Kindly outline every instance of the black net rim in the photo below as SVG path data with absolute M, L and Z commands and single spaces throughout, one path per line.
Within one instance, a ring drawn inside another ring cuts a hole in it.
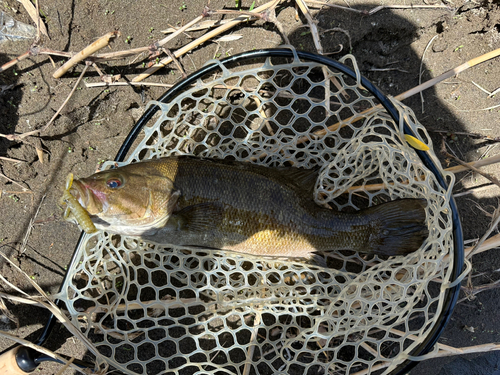
M 217 70 L 223 65 L 246 62 L 252 59 L 273 57 L 292 58 L 297 57 L 302 60 L 322 64 L 334 70 L 339 71 L 353 79 L 357 79 L 355 71 L 345 65 L 327 57 L 303 51 L 298 51 L 291 48 L 272 48 L 244 52 L 205 66 L 175 85 L 159 98 L 158 102 L 164 103 L 170 101 L 201 77 Z M 413 357 L 424 355 L 430 351 L 434 346 L 448 323 L 459 296 L 460 284 L 446 289 L 443 301 L 443 309 L 436 323 L 422 343 L 409 354 Z M 464 263 L 464 251 L 462 229 L 457 207 L 455 200 L 451 196 L 450 205 L 452 211 L 454 248 L 451 283 L 458 279 L 462 271 Z M 158 110 L 159 106 L 153 105 L 147 109 L 130 132 L 117 154 L 115 161 L 119 162 L 123 161 L 135 140 L 144 127 Z M 361 75 L 360 82 L 382 105 L 398 125 L 400 121 L 399 112 L 385 94 L 367 79 Z M 441 186 L 447 191 L 448 187 L 444 177 L 439 170 L 427 151 L 415 150 L 424 164 L 435 176 Z M 410 360 L 405 360 L 392 371 L 391 375 L 401 375 L 405 374 L 418 363 Z M 52 315 L 36 344 L 42 345 L 47 338 L 56 319 Z M 68 268 L 69 271 L 76 260 L 75 256 L 83 239 L 83 231 L 77 243 L 73 257 Z M 409 135 L 416 136 L 403 118 L 404 133 Z

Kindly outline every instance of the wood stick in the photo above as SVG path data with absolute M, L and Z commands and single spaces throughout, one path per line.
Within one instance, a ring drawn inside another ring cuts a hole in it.
M 2 72 L 17 64 L 19 62 L 31 56 L 31 55 L 30 51 L 29 51 L 25 53 L 2 65 L 0 68 L 0 72 Z
M 91 44 L 75 55 L 58 69 L 53 75 L 54 78 L 59 78 L 69 70 L 70 68 L 94 53 L 108 45 L 111 39 L 119 35 L 119 31 L 115 31 L 106 34 Z
M 188 52 L 212 38 L 249 19 L 250 16 L 246 15 L 242 15 L 227 23 L 211 31 L 206 34 L 174 52 L 174 56 L 178 58 Z M 132 82 L 139 82 L 146 78 L 168 64 L 172 62 L 172 58 L 167 57 L 144 72 L 133 79 Z M 252 13 L 261 13 L 281 0 L 273 0 L 253 10 Z

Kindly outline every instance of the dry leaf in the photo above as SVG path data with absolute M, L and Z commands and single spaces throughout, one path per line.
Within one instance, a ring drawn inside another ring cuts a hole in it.
M 43 164 L 44 160 L 43 155 L 43 150 L 40 148 L 36 147 L 36 151 L 40 162 L 41 163 Z
M 35 25 L 39 25 L 40 29 L 40 32 L 46 36 L 50 39 L 46 27 L 41 18 L 37 12 L 35 6 L 28 0 L 19 0 L 17 1 L 21 2 L 24 7 L 32 19 L 35 24 Z
M 234 41 L 238 40 L 242 38 L 242 35 L 238 34 L 233 34 L 225 36 L 224 36 L 214 41 L 219 42 L 227 42 Z

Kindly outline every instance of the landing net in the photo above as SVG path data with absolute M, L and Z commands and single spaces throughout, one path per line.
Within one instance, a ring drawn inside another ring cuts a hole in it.
M 123 164 L 172 155 L 182 155 L 239 160 L 267 166 L 291 165 L 304 168 L 321 167 L 314 194 L 317 203 L 345 211 L 353 211 L 395 199 L 412 197 L 425 199 L 429 237 L 418 251 L 407 256 L 384 258 L 343 251 L 323 255 L 329 269 L 294 259 L 263 259 L 235 253 L 196 248 L 166 247 L 102 232 L 84 236 L 70 274 L 58 297 L 65 300 L 72 322 L 86 334 L 102 355 L 98 359 L 127 374 L 324 374 L 381 374 L 397 367 L 427 336 L 440 319 L 444 292 L 450 279 L 453 259 L 452 219 L 449 202 L 454 175 L 442 171 L 450 187 L 445 191 L 404 139 L 401 123 L 396 123 L 361 84 L 354 58 L 347 61 L 358 74 L 357 80 L 317 63 L 302 60 L 296 56 L 290 59 L 272 57 L 243 64 L 219 64 L 215 72 L 201 78 L 167 103 L 151 102 L 162 110 L 146 127 L 134 150 Z M 392 99 L 398 111 L 421 141 L 432 148 L 431 140 L 410 109 Z

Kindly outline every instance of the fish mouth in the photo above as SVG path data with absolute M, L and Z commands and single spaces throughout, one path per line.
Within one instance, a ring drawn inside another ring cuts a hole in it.
M 94 193 L 91 188 L 79 180 L 75 180 L 71 188 L 70 189 L 70 193 L 77 199 L 84 209 L 86 209 L 91 215 L 95 215 L 100 213 L 103 209 L 103 202 Z

